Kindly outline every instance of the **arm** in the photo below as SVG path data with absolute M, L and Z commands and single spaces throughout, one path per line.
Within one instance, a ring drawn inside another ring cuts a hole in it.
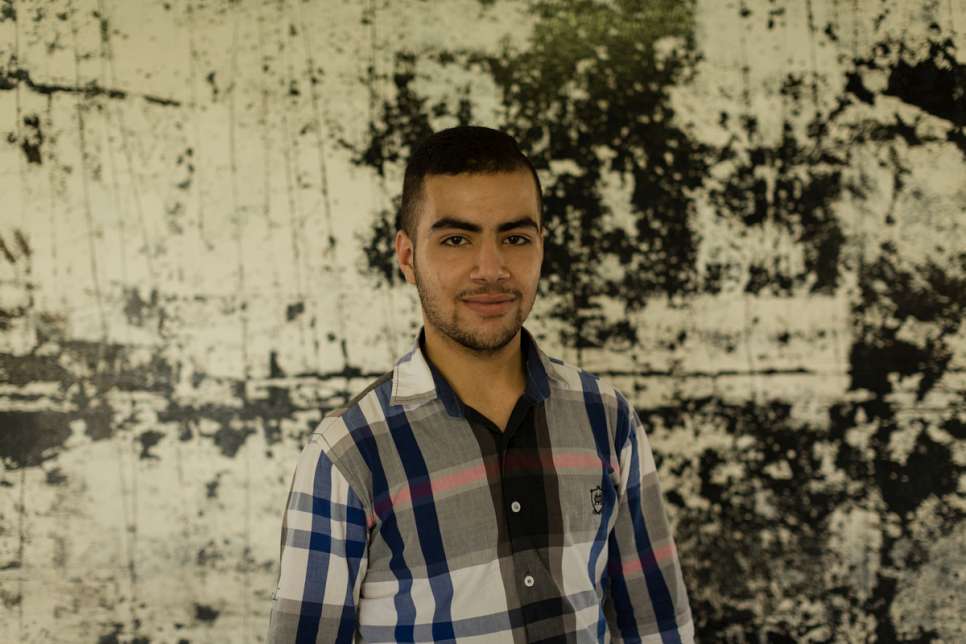
M 365 575 L 368 531 L 365 509 L 362 502 L 323 450 L 323 441 L 314 433 L 298 458 L 282 523 L 279 573 L 272 602 L 267 642 L 271 644 L 314 642 L 352 642 L 357 626 L 357 609 L 362 579 Z
M 687 594 L 675 545 L 665 512 L 652 451 L 642 424 L 635 411 L 623 396 L 618 394 L 618 414 L 616 435 L 620 467 L 619 496 L 616 522 L 608 541 L 608 574 L 610 581 L 605 611 L 610 629 L 616 641 L 653 643 L 693 642 L 694 631 Z

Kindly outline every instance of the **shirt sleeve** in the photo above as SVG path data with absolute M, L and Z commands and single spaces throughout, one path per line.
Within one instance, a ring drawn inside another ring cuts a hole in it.
M 313 434 L 299 456 L 293 476 L 282 521 L 279 573 L 272 601 L 267 642 L 271 644 L 314 642 L 352 642 L 357 628 L 357 613 L 361 584 L 367 565 L 368 522 L 364 505 L 324 450 L 324 442 L 318 434 Z
M 607 570 L 610 581 L 605 613 L 612 636 L 616 642 L 668 643 L 694 641 L 694 629 L 688 598 L 672 533 L 665 511 L 652 450 L 641 422 L 636 412 L 624 396 L 618 393 L 618 407 L 616 435 L 619 465 L 618 507 L 615 525 L 609 536 Z

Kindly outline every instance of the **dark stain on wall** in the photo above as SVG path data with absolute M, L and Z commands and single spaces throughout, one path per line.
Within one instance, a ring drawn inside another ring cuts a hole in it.
M 196 603 L 195 606 L 195 616 L 198 621 L 209 623 L 213 623 L 218 618 L 220 611 L 210 606 Z
M 98 637 L 98 644 L 120 644 L 124 643 L 137 644 L 150 644 L 152 639 L 140 636 L 132 637 L 123 636 L 125 629 L 125 625 L 115 621 L 110 627 L 111 631 Z M 134 629 L 140 628 L 140 620 L 135 618 Z
M 164 314 L 164 308 L 160 305 L 158 289 L 151 289 L 150 293 L 147 298 L 143 298 L 140 289 L 128 287 L 124 289 L 125 299 L 123 311 L 128 322 L 136 327 L 144 327 L 149 320 L 155 323 L 151 326 L 161 328 L 161 318 Z
M 286 319 L 289 321 L 293 321 L 302 314 L 305 310 L 304 302 L 296 302 L 291 304 L 287 305 L 286 310 Z
M 207 497 L 210 498 L 217 498 L 217 494 L 219 485 L 220 485 L 221 473 L 217 473 L 215 478 L 210 481 L 206 483 Z
M 893 391 L 893 375 L 899 383 L 904 379 L 917 378 L 916 397 L 921 401 L 945 374 L 954 351 L 952 343 L 966 313 L 966 252 L 960 252 L 951 264 L 941 266 L 931 261 L 915 266 L 905 266 L 892 244 L 883 244 L 881 255 L 872 263 L 864 267 L 861 282 L 861 298 L 854 306 L 857 338 L 850 357 L 852 379 L 850 389 L 867 389 L 881 399 Z M 925 326 L 932 331 L 925 342 L 917 343 L 899 337 L 902 326 Z
M 895 97 L 926 112 L 949 122 L 951 126 L 947 133 L 947 140 L 957 146 L 966 156 L 966 139 L 963 132 L 966 127 L 966 65 L 958 61 L 956 47 L 951 36 L 943 34 L 938 24 L 934 23 L 930 26 L 930 37 L 923 52 L 915 51 L 905 42 L 892 38 L 882 38 L 873 45 L 869 54 L 854 58 L 854 70 L 849 75 L 848 93 L 867 103 L 874 104 L 874 94 L 865 87 L 862 74 L 869 71 L 882 71 L 888 73 L 887 85 L 882 94 Z M 905 140 L 914 145 L 925 142 L 916 134 L 916 128 L 900 122 Z
M 153 430 L 147 430 L 140 433 L 137 438 L 141 445 L 140 459 L 150 459 L 157 460 L 160 458 L 155 454 L 150 450 L 159 443 L 166 434 Z
M 958 127 L 966 126 L 966 67 L 955 58 L 956 50 L 951 37 L 930 41 L 927 57 L 920 60 L 914 60 L 915 53 L 906 48 L 905 43 L 880 42 L 879 47 L 883 54 L 888 55 L 890 47 L 897 46 L 899 50 L 899 58 L 889 70 L 888 86 L 883 93 L 900 99 L 938 117 L 949 121 Z M 875 61 L 867 59 L 858 63 L 864 63 L 874 69 Z M 932 25 L 937 32 L 938 25 Z
M 39 165 L 42 164 L 42 153 L 41 148 L 44 141 L 44 137 L 40 125 L 39 117 L 35 114 L 23 116 L 23 123 L 19 141 L 20 148 L 23 152 L 28 163 Z M 15 133 L 8 134 L 8 141 L 12 144 L 18 144 L 18 138 Z
M 789 296 L 809 283 L 811 292 L 831 294 L 839 285 L 842 248 L 845 238 L 833 208 L 843 192 L 842 170 L 848 163 L 842 155 L 823 148 L 820 139 L 799 140 L 791 120 L 782 123 L 782 139 L 776 146 L 761 142 L 757 117 L 744 114 L 735 125 L 743 131 L 748 144 L 744 145 L 734 140 L 716 153 L 717 163 L 726 165 L 730 170 L 719 186 L 710 188 L 709 197 L 718 217 L 734 219 L 749 228 L 768 224 L 783 227 L 795 236 L 805 253 L 805 268 L 800 274 L 786 274 L 773 256 L 772 263 L 755 263 L 750 266 L 744 290 L 749 293 L 766 293 Z M 781 95 L 793 105 L 790 114 L 801 113 L 803 78 L 793 74 L 786 77 L 781 90 Z M 814 120 L 809 129 L 815 130 L 826 126 Z M 730 115 L 722 113 L 721 120 L 726 126 L 730 123 Z M 764 167 L 771 173 L 760 172 Z
M 57 486 L 62 486 L 67 482 L 67 478 L 59 467 L 56 466 L 46 471 L 46 481 L 48 485 Z
M 816 624 L 807 622 L 787 626 L 795 630 L 764 628 L 748 608 L 750 602 L 766 602 L 757 608 L 768 614 L 784 596 L 798 600 L 824 602 L 828 589 L 816 583 L 826 565 L 820 555 L 828 530 L 829 515 L 848 498 L 848 487 L 825 482 L 819 446 L 829 441 L 827 430 L 796 422 L 790 418 L 790 405 L 780 400 L 731 404 L 707 397 L 680 400 L 677 405 L 638 410 L 644 424 L 672 433 L 688 424 L 702 428 L 699 432 L 725 433 L 732 440 L 730 449 L 706 449 L 690 460 L 673 453 L 657 456 L 659 464 L 670 461 L 669 471 L 682 478 L 700 478 L 699 498 L 667 497 L 677 508 L 679 550 L 688 554 L 687 572 L 693 610 L 701 630 L 715 641 L 757 641 L 760 636 L 775 642 L 807 633 Z M 702 509 L 698 498 L 711 502 L 712 512 Z M 763 598 L 761 590 L 772 588 Z
M 0 456 L 3 460 L 5 467 L 12 469 L 38 466 L 45 461 L 52 458 L 62 450 L 64 444 L 71 435 L 69 423 L 76 417 L 71 413 L 48 411 L 26 412 L 4 410 L 0 412 L 0 425 L 3 429 L 3 439 L 0 443 Z

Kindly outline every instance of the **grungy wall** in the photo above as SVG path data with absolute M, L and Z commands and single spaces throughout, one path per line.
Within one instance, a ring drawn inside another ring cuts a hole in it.
M 281 515 L 296 454 L 319 419 L 386 370 L 409 347 L 421 322 L 418 299 L 394 266 L 391 244 L 403 164 L 413 144 L 435 129 L 466 122 L 506 128 L 531 151 L 544 183 L 548 234 L 541 292 L 528 324 L 548 352 L 606 377 L 629 393 L 650 431 L 702 642 L 966 641 L 966 446 L 966 330 L 966 4 L 958 0 L 358 0 L 0 0 L 0 642 L 263 642 L 276 570 Z

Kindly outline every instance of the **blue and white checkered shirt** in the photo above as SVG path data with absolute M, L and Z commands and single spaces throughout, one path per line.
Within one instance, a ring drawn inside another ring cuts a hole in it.
M 528 384 L 503 429 L 461 400 L 424 353 L 424 331 L 395 366 L 346 405 L 326 415 L 301 452 L 295 470 L 282 525 L 280 569 L 272 604 L 268 639 L 269 643 L 338 642 L 693 642 L 694 627 L 677 554 L 665 512 L 650 444 L 638 416 L 621 391 L 591 374 L 545 355 L 525 327 L 521 334 Z

